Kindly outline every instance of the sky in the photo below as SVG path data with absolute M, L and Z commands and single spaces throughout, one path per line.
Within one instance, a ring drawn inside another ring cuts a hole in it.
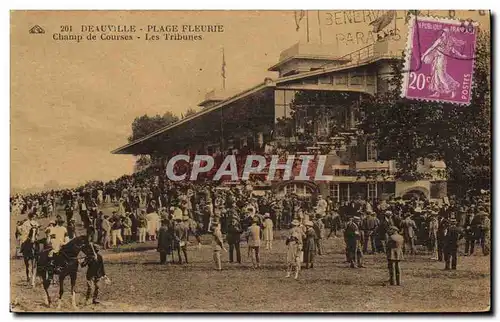
M 11 15 L 11 187 L 23 189 L 42 186 L 53 179 L 62 185 L 75 185 L 91 180 L 109 180 L 133 172 L 134 156 L 114 155 L 109 152 L 126 143 L 131 131 L 131 124 L 136 116 L 160 114 L 170 111 L 178 115 L 197 105 L 208 91 L 221 88 L 222 47 L 225 51 L 226 67 L 226 88 L 231 91 L 245 89 L 262 82 L 266 76 L 276 78 L 276 74 L 266 69 L 278 62 L 280 52 L 298 42 L 306 42 L 306 21 L 302 20 L 297 32 L 293 11 L 185 11 L 127 12 L 123 11 L 35 12 L 13 11 Z M 321 12 L 309 11 L 309 41 L 317 44 L 320 40 L 320 20 L 322 43 L 336 45 L 335 55 L 342 55 L 365 46 L 370 42 L 369 23 L 379 15 L 379 11 L 366 11 L 356 13 L 340 11 Z M 81 31 L 81 25 L 134 25 L 145 30 L 134 35 L 142 38 L 129 41 L 60 41 L 52 38 L 61 31 L 61 26 L 72 26 L 72 34 L 89 34 Z M 203 41 L 147 41 L 145 36 L 148 25 L 195 25 L 200 24 L 223 24 L 224 33 L 202 34 Z M 46 32 L 42 34 L 29 34 L 29 29 L 35 25 L 41 26 Z M 398 49 L 404 42 L 405 25 L 399 25 L 403 36 L 399 41 Z

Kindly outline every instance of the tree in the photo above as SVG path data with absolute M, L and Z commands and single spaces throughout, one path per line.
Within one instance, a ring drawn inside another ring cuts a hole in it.
M 407 180 L 418 179 L 420 174 L 416 172 L 418 160 L 425 158 L 432 160 L 444 160 L 446 164 L 448 179 L 462 187 L 477 190 L 481 188 L 489 188 L 490 177 L 491 153 L 490 148 L 491 142 L 490 119 L 491 104 L 490 85 L 490 33 L 479 32 L 478 35 L 474 69 L 471 104 L 467 106 L 459 106 L 447 103 L 418 101 L 401 98 L 400 93 L 403 72 L 403 62 L 399 61 L 393 65 L 394 74 L 390 81 L 388 91 L 363 100 L 360 107 L 362 116 L 361 127 L 366 135 L 372 136 L 377 145 L 380 160 L 395 160 L 400 171 L 398 176 Z M 458 191 L 462 194 L 467 191 Z
M 166 112 L 163 116 L 157 115 L 151 117 L 146 114 L 142 116 L 135 118 L 132 124 L 132 135 L 128 137 L 128 141 L 132 142 L 145 136 L 157 130 L 179 121 L 179 118 L 170 112 Z
M 151 156 L 147 155 L 140 155 L 136 160 L 134 167 L 134 173 L 137 173 L 142 171 L 149 167 L 152 163 Z
M 197 111 L 195 109 L 191 108 L 190 108 L 185 112 L 184 117 L 188 117 L 189 116 L 197 113 Z
M 128 137 L 128 141 L 132 142 L 145 136 L 155 131 L 165 127 L 178 121 L 180 119 L 171 112 L 166 112 L 163 116 L 157 115 L 151 117 L 146 114 L 142 116 L 135 118 L 132 124 L 132 135 Z M 136 159 L 136 163 L 134 167 L 134 172 L 138 172 L 143 170 L 150 166 L 155 161 L 154 156 L 141 155 Z

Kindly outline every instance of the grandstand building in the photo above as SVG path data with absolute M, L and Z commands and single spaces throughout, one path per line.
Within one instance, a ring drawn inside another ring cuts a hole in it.
M 278 63 L 268 69 L 278 73 L 277 79 L 266 78 L 262 83 L 228 97 L 215 92 L 208 93 L 201 105 L 201 111 L 135 141 L 111 151 L 116 154 L 148 154 L 167 158 L 175 153 L 187 152 L 202 154 L 238 153 L 244 150 L 248 153 L 274 153 L 278 150 L 287 150 L 296 155 L 316 153 L 327 154 L 328 158 L 323 174 L 329 179 L 321 182 L 307 181 L 283 181 L 265 182 L 265 186 L 279 193 L 296 193 L 300 195 L 320 194 L 331 197 L 338 202 L 348 201 L 360 197 L 364 199 L 376 199 L 390 196 L 405 197 L 417 194 L 432 199 L 440 199 L 446 196 L 446 182 L 443 175 L 445 167 L 443 162 L 422 161 L 419 165 L 419 171 L 428 174 L 425 180 L 409 181 L 395 178 L 397 167 L 394 161 L 380 161 L 374 143 L 358 131 L 359 101 L 365 95 L 373 95 L 387 90 L 390 86 L 388 80 L 391 76 L 391 62 L 400 57 L 401 53 L 390 52 L 387 41 L 369 45 L 342 57 L 334 56 L 335 50 L 327 45 L 297 44 L 282 52 Z

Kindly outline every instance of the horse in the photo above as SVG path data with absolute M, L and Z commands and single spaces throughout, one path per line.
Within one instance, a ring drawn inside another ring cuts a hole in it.
M 37 275 L 41 277 L 43 282 L 43 286 L 45 291 L 45 303 L 49 308 L 51 304 L 51 299 L 48 290 L 55 274 L 59 275 L 59 295 L 58 308 L 60 308 L 62 303 L 62 298 L 64 291 L 64 280 L 69 275 L 71 282 L 72 304 L 74 308 L 77 308 L 76 299 L 75 288 L 77 277 L 79 262 L 78 256 L 82 251 L 86 256 L 92 252 L 93 250 L 89 243 L 88 236 L 83 235 L 74 238 L 62 246 L 58 254 L 54 256 L 54 262 L 61 268 L 59 272 L 54 272 L 52 266 L 49 262 L 50 258 L 48 257 L 49 249 L 45 250 L 41 252 L 38 261 L 38 266 Z
M 35 286 L 36 276 L 37 262 L 40 242 L 37 239 L 38 231 L 38 227 L 36 226 L 31 227 L 29 232 L 28 237 L 21 245 L 21 251 L 23 256 L 26 272 L 27 283 L 30 283 L 30 277 L 31 279 L 31 284 L 33 288 Z M 30 265 L 31 267 L 31 276 L 30 273 Z

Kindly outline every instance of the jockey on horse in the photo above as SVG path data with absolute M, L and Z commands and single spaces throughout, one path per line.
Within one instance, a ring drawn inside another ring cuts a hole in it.
M 36 220 L 34 220 L 34 218 L 35 214 L 31 212 L 31 213 L 28 214 L 28 219 L 20 226 L 19 227 L 21 246 L 20 245 L 21 251 L 22 252 L 24 252 L 24 249 L 30 236 L 30 233 L 33 228 L 39 228 L 40 226 Z
M 38 244 L 37 237 L 39 225 L 34 219 L 34 213 L 29 213 L 28 218 L 23 224 L 18 227 L 19 239 L 21 243 L 20 248 L 24 261 L 26 269 L 26 276 L 28 283 L 30 280 L 30 262 L 31 264 L 31 283 L 33 287 L 35 283 L 36 269 L 36 264 L 38 253 Z
M 48 254 L 49 263 L 49 267 L 53 268 L 55 273 L 59 273 L 62 268 L 59 264 L 58 259 L 59 252 L 62 246 L 69 241 L 67 229 L 63 226 L 64 222 L 58 215 L 58 219 L 56 221 L 56 226 L 50 227 L 47 236 L 47 243 L 51 248 Z

